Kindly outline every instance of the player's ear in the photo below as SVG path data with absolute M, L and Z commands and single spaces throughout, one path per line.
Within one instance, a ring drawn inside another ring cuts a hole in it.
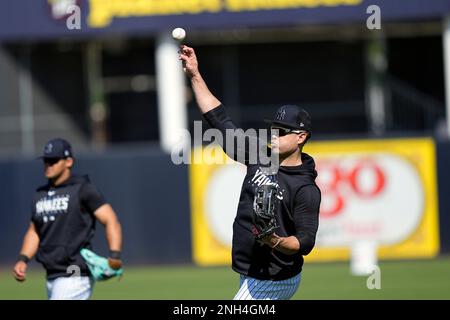
M 73 158 L 69 157 L 70 158 L 66 158 L 66 167 L 70 169 L 73 167 L 74 162 Z
M 297 142 L 299 146 L 302 146 L 306 141 L 308 134 L 306 132 L 302 132 L 297 135 L 298 142 Z

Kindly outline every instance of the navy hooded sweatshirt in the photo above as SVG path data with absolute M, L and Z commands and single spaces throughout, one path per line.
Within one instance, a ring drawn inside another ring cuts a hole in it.
M 238 143 L 228 144 L 225 138 L 223 145 L 224 151 L 235 160 L 239 160 L 247 166 L 247 172 L 242 185 L 238 207 L 233 226 L 232 255 L 232 267 L 237 273 L 262 280 L 282 280 L 290 278 L 300 273 L 303 265 L 303 256 L 309 254 L 315 245 L 315 240 L 319 222 L 319 210 L 321 198 L 320 190 L 314 181 L 317 175 L 313 158 L 305 153 L 301 154 L 302 164 L 298 166 L 280 166 L 276 175 L 276 182 L 279 187 L 278 201 L 275 214 L 279 227 L 276 231 L 276 234 L 283 237 L 294 236 L 299 240 L 300 249 L 297 253 L 290 255 L 284 254 L 279 251 L 257 241 L 252 233 L 253 223 L 253 205 L 256 187 L 260 185 L 274 183 L 271 178 L 263 173 L 263 165 L 256 163 L 252 164 L 248 161 L 250 157 L 247 143 L 243 145 L 246 156 L 242 157 L 237 150 Z M 225 108 L 221 105 L 211 110 L 203 115 L 210 126 L 221 131 L 224 137 L 231 138 L 226 135 L 226 130 L 236 130 L 237 128 L 226 113 Z M 234 139 L 244 138 L 242 131 L 237 130 Z M 227 150 L 230 145 L 234 146 L 234 150 Z

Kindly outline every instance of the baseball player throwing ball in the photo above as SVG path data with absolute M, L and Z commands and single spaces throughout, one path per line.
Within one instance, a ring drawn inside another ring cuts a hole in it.
M 245 157 L 236 154 L 236 150 L 227 150 L 229 145 L 225 140 L 222 147 L 227 154 L 247 166 L 247 171 L 242 187 L 236 216 L 233 226 L 232 255 L 232 267 L 240 276 L 240 287 L 234 299 L 239 300 L 265 299 L 270 300 L 289 299 L 295 294 L 300 282 L 304 255 L 309 254 L 314 247 L 317 229 L 321 194 L 315 182 L 317 175 L 313 158 L 301 150 L 311 135 L 311 122 L 309 114 L 303 109 L 293 104 L 280 107 L 273 120 L 269 121 L 274 132 L 279 133 L 271 137 L 271 149 L 267 148 L 267 152 L 274 152 L 277 156 L 279 167 L 277 173 L 271 174 L 259 163 L 250 163 L 251 155 L 249 149 L 244 150 Z M 183 61 L 183 68 L 190 80 L 200 112 L 211 127 L 221 130 L 224 140 L 230 136 L 225 133 L 227 129 L 236 131 L 233 139 L 251 139 L 237 129 L 221 103 L 209 90 L 199 71 L 197 58 L 193 48 L 182 45 L 180 51 L 179 59 Z
M 47 275 L 47 291 L 49 300 L 86 300 L 91 296 L 94 281 L 114 276 L 122 273 L 120 253 L 122 242 L 121 226 L 113 210 L 87 176 L 78 176 L 71 173 L 74 162 L 71 145 L 65 140 L 57 138 L 49 141 L 45 146 L 42 158 L 44 165 L 45 176 L 49 179 L 47 184 L 36 189 L 33 200 L 31 222 L 25 235 L 18 260 L 13 269 L 13 274 L 16 280 L 23 282 L 26 278 L 27 263 L 36 255 L 37 260 L 45 267 Z M 105 226 L 110 252 L 108 260 L 98 256 L 89 250 L 91 246 L 91 240 L 94 234 L 96 219 Z

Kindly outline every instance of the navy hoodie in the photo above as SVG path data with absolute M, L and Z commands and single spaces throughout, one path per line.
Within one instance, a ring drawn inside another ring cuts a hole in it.
M 232 267 L 238 273 L 262 280 L 282 280 L 290 278 L 300 273 L 303 265 L 303 256 L 309 254 L 314 247 L 316 235 L 318 229 L 319 211 L 321 196 L 320 191 L 315 182 L 317 174 L 313 158 L 306 153 L 302 153 L 302 164 L 298 166 L 280 166 L 275 179 L 279 186 L 279 199 L 275 213 L 279 227 L 276 231 L 276 234 L 283 237 L 294 236 L 299 240 L 300 250 L 295 254 L 287 255 L 266 245 L 256 241 L 252 232 L 253 222 L 253 205 L 256 187 L 265 184 L 274 183 L 270 176 L 266 176 L 260 169 L 264 166 L 257 164 L 251 164 L 247 161 L 249 157 L 245 156 L 241 162 L 247 165 L 247 172 L 243 182 L 237 211 L 233 226 L 232 257 Z M 222 105 L 202 115 L 210 126 L 220 130 L 225 138 L 227 129 L 237 129 L 227 114 Z M 238 161 L 237 150 L 227 150 L 227 144 L 225 140 L 223 146 L 225 152 Z M 240 132 L 235 135 L 236 140 Z

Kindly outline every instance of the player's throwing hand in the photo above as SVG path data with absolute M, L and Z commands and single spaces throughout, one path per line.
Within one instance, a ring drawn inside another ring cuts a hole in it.
M 194 49 L 185 45 L 181 45 L 180 48 L 179 54 L 179 58 L 183 63 L 183 70 L 188 76 L 188 77 L 192 78 L 196 76 L 199 76 L 198 63 L 196 55 Z

